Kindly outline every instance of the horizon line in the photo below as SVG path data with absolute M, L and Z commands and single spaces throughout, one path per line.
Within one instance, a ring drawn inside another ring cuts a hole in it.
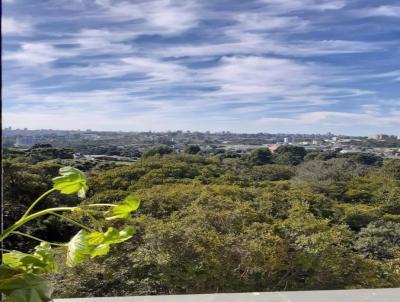
M 99 132 L 132 133 L 169 133 L 173 132 L 194 133 L 200 133 L 221 134 L 238 134 L 236 135 L 244 134 L 257 135 L 255 134 L 282 135 L 328 135 L 335 136 L 358 137 L 367 137 L 374 135 L 382 135 L 400 137 L 400 134 L 393 134 L 380 132 L 372 133 L 369 135 L 360 135 L 340 134 L 336 134 L 330 131 L 323 133 L 303 133 L 281 132 L 236 132 L 228 130 L 190 130 L 177 129 L 173 130 L 147 130 L 105 130 L 83 129 L 57 129 L 49 128 L 31 129 L 26 127 L 24 128 L 15 128 L 11 126 L 3 126 L 2 131 L 2 135 L 5 130 L 11 127 L 11 130 L 34 131 L 62 131 L 69 132 L 67 131 L 86 132 Z

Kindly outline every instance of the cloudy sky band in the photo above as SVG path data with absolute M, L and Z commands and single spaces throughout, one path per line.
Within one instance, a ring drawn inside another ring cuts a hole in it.
M 158 0 L 141 1 L 99 0 L 65 0 L 43 1 L 38 6 L 27 0 L 8 0 L 3 4 L 4 16 L 2 20 L 3 34 L 4 114 L 5 124 L 15 127 L 72 129 L 87 128 L 102 130 L 229 130 L 239 132 L 328 132 L 362 135 L 378 132 L 400 134 L 400 29 L 400 6 L 396 0 L 389 1 L 319 0 L 188 1 Z

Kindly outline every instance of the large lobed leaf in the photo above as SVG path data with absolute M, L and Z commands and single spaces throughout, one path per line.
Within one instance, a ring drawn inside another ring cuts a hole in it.
M 93 258 L 97 256 L 106 255 L 109 251 L 111 243 L 112 244 L 120 243 L 129 239 L 134 235 L 135 231 L 133 227 L 129 226 L 124 229 L 119 231 L 111 226 L 105 233 L 96 231 L 89 233 L 86 231 L 82 230 L 74 236 L 68 244 L 67 260 L 66 264 L 71 267 L 79 264 L 85 261 L 89 256 Z
M 42 273 L 51 272 L 56 270 L 56 263 L 53 252 L 49 243 L 43 242 L 36 247 L 34 253 L 30 254 L 25 253 L 17 251 L 13 251 L 3 254 L 2 260 L 3 264 L 5 264 L 13 268 L 21 269 L 26 272 L 35 273 Z
M 123 231 L 118 231 L 118 230 L 112 227 L 108 228 L 107 232 L 104 233 L 104 239 L 103 244 L 113 244 L 120 243 L 127 240 L 132 237 L 135 232 L 134 228 L 130 226 L 129 226 L 122 230 Z
M 85 261 L 88 254 L 89 254 L 90 250 L 86 238 L 88 232 L 84 230 L 80 230 L 70 241 L 69 240 L 67 253 L 66 264 L 67 266 L 72 267 L 77 265 Z
M 86 179 L 85 174 L 81 171 L 75 168 L 67 166 L 69 167 L 64 167 L 59 170 L 59 174 L 62 175 L 52 179 L 54 188 L 64 194 L 71 194 L 78 193 L 78 197 L 84 198 L 88 189 L 88 187 L 86 183 Z
M 136 198 L 132 196 L 129 196 L 124 199 L 122 205 L 119 205 L 112 207 L 112 212 L 114 216 L 106 218 L 108 219 L 106 220 L 111 220 L 120 218 L 121 219 L 128 219 L 130 218 L 130 214 L 138 209 L 140 205 L 140 201 Z
M 67 266 L 72 267 L 84 262 L 89 257 L 94 257 L 104 255 L 108 253 L 110 249 L 110 245 L 120 243 L 127 240 L 133 236 L 135 232 L 134 227 L 129 226 L 120 231 L 110 226 L 106 232 L 94 231 L 90 233 L 84 230 L 82 230 L 73 237 L 68 244 L 67 258 L 66 263 Z M 137 210 L 140 204 L 139 200 L 132 196 L 129 196 L 124 199 L 123 204 L 112 207 L 113 216 L 106 219 L 129 218 L 133 211 Z
M 0 292 L 4 294 L 6 298 L 3 302 L 47 302 L 52 300 L 51 296 L 53 289 L 49 281 L 35 274 L 31 273 L 27 273 L 20 269 L 10 267 L 4 264 L 0 265 Z

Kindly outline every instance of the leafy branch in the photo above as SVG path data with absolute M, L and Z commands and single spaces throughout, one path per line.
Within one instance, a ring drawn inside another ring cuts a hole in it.
M 74 167 L 64 167 L 59 170 L 60 176 L 53 178 L 53 188 L 45 192 L 34 201 L 19 220 L 5 230 L 0 236 L 0 243 L 12 235 L 21 235 L 41 243 L 30 253 L 25 253 L 15 250 L 5 250 L 0 267 L 0 292 L 4 294 L 7 302 L 44 302 L 51 301 L 52 286 L 48 280 L 40 275 L 57 271 L 57 264 L 55 258 L 55 251 L 52 246 L 64 250 L 66 266 L 71 267 L 78 265 L 91 258 L 108 254 L 111 245 L 120 243 L 130 239 L 135 233 L 135 229 L 130 225 L 121 230 L 109 226 L 105 232 L 101 228 L 101 223 L 90 213 L 94 211 L 106 220 L 123 219 L 127 220 L 131 219 L 131 213 L 137 210 L 140 205 L 140 201 L 132 196 L 125 197 L 121 205 L 107 204 L 95 204 L 84 206 L 49 208 L 32 213 L 35 206 L 47 196 L 56 191 L 62 194 L 77 194 L 80 198 L 84 198 L 89 188 L 84 173 Z M 79 232 L 71 238 L 69 242 L 63 243 L 49 242 L 35 236 L 18 231 L 18 229 L 30 221 L 46 215 L 53 215 L 80 228 Z M 81 222 L 61 214 L 66 212 L 76 213 L 88 216 L 95 225 L 97 230 Z M 109 210 L 100 210 L 104 208 Z

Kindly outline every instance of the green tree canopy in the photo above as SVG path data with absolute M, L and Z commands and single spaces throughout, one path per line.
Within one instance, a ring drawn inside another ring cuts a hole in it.
M 160 156 L 173 153 L 174 151 L 172 148 L 166 145 L 160 145 L 147 149 L 142 155 L 142 157 L 145 158 L 152 156 L 158 155 Z
M 267 148 L 257 148 L 251 152 L 249 158 L 250 162 L 256 165 L 260 165 L 269 164 L 271 161 L 272 155 L 271 151 Z
M 188 145 L 185 150 L 186 153 L 191 154 L 196 154 L 200 152 L 201 150 L 200 146 L 196 145 Z
M 302 147 L 290 145 L 282 145 L 277 148 L 274 154 L 274 158 L 273 160 L 275 163 L 282 164 L 298 165 L 299 164 L 303 161 L 306 154 L 306 150 Z

